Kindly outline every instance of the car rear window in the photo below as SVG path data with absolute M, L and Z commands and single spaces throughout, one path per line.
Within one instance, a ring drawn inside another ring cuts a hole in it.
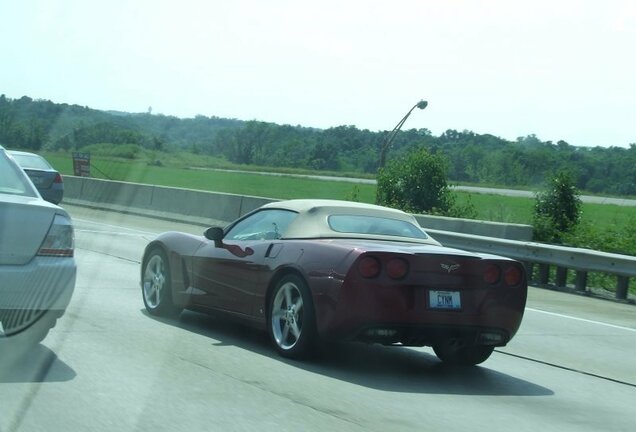
M 27 169 L 52 170 L 52 168 L 48 162 L 43 158 L 37 155 L 32 154 L 28 154 L 12 153 L 11 155 L 22 168 Z
M 363 234 L 389 236 L 394 236 L 410 238 L 427 239 L 428 237 L 422 229 L 407 221 L 374 216 L 354 215 L 331 215 L 328 219 L 329 226 L 333 231 L 341 233 Z
M 37 197 L 37 192 L 32 188 L 26 175 L 8 156 L 4 151 L 0 150 L 0 193 Z

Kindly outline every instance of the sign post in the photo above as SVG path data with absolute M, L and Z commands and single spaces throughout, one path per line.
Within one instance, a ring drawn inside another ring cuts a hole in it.
M 73 163 L 74 175 L 82 177 L 90 177 L 90 153 L 72 152 Z

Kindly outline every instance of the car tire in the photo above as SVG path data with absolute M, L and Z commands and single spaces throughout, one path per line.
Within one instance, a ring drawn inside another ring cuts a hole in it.
M 171 287 L 171 274 L 169 262 L 165 253 L 161 248 L 155 248 L 148 253 L 143 261 L 143 265 L 141 285 L 143 302 L 148 313 L 156 316 L 167 317 L 176 317 L 181 313 L 182 309 L 174 304 Z
M 433 349 L 438 358 L 447 364 L 459 366 L 473 366 L 481 363 L 488 359 L 494 350 L 494 346 L 474 345 L 467 345 L 457 341 L 447 341 L 433 346 Z
M 0 337 L 0 369 L 11 367 L 15 364 L 20 363 L 43 340 L 45 339 L 51 329 L 55 327 L 57 320 L 63 312 L 50 310 L 52 311 L 45 311 L 41 316 L 28 327 L 14 334 Z
M 297 359 L 306 358 L 314 353 L 318 341 L 314 308 L 312 298 L 306 283 L 302 278 L 294 274 L 288 274 L 278 281 L 271 294 L 268 307 L 268 330 L 270 338 L 276 349 L 282 356 Z

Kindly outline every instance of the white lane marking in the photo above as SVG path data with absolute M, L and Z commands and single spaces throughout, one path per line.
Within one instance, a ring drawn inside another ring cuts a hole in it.
M 79 221 L 79 222 L 91 224 L 103 226 L 111 228 L 121 229 L 138 233 L 150 235 L 158 235 L 158 233 L 129 228 L 121 226 L 103 223 L 77 218 L 73 218 L 74 221 Z
M 526 307 L 526 310 L 545 314 L 568 319 L 590 323 L 618 329 L 634 332 L 636 332 L 636 328 L 627 327 L 606 323 L 598 321 L 581 318 L 552 312 L 545 311 L 543 310 Z

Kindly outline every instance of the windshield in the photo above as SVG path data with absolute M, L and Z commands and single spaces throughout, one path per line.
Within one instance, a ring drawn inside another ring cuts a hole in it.
M 37 155 L 33 154 L 20 153 L 12 152 L 11 154 L 14 159 L 22 168 L 27 169 L 52 170 L 52 168 L 45 159 Z
M 408 222 L 399 220 L 369 216 L 349 215 L 331 215 L 328 219 L 329 226 L 333 230 L 340 233 L 365 234 L 394 236 L 410 238 L 427 239 L 428 237 L 422 229 Z

